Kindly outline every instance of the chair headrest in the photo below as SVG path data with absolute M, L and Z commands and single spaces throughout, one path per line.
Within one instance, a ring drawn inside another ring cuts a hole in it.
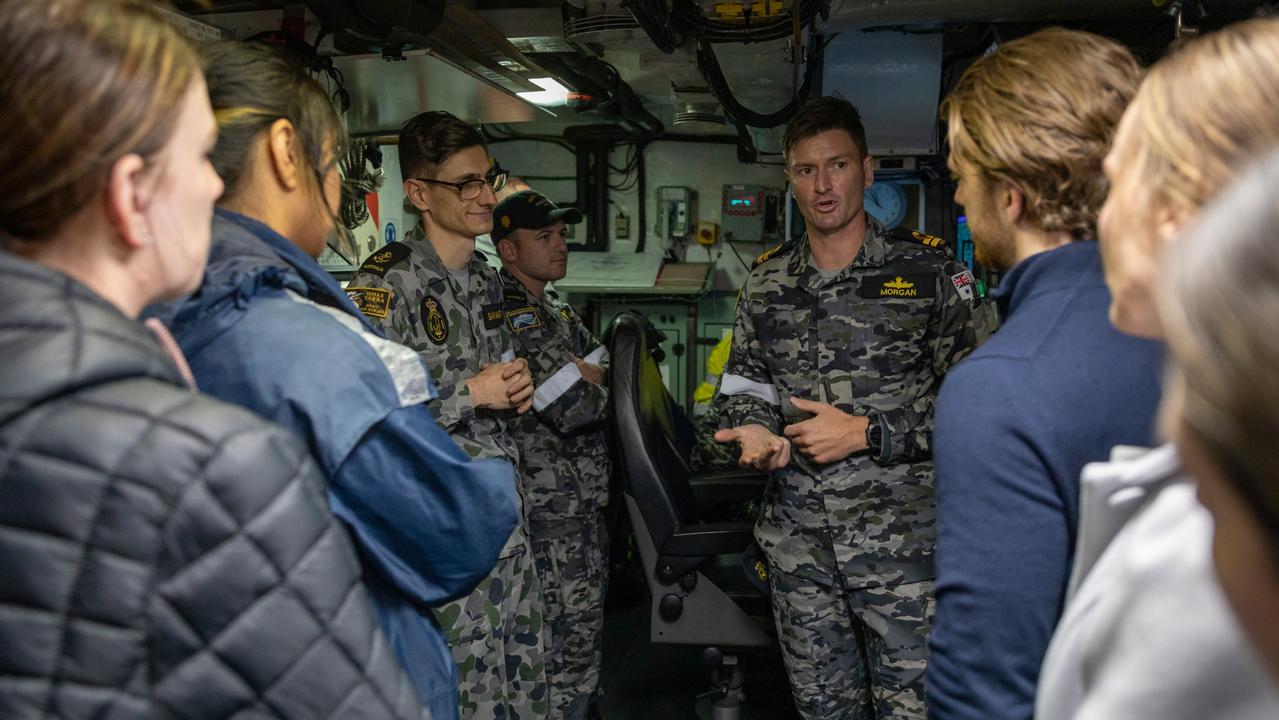
M 616 317 L 610 326 L 610 399 L 612 406 L 612 428 L 628 490 L 636 498 L 649 522 L 650 530 L 659 546 L 679 523 L 696 520 L 696 504 L 688 485 L 688 450 L 681 438 L 681 419 L 680 412 L 663 383 L 657 361 L 652 354 L 653 342 L 660 342 L 660 334 L 655 333 L 646 317 L 628 311 Z

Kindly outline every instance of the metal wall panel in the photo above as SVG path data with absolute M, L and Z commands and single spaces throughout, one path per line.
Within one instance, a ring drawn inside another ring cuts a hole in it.
M 861 113 L 872 155 L 929 155 L 937 152 L 937 107 L 939 98 L 943 35 L 893 32 L 862 32 L 851 30 L 842 32 L 826 48 L 822 90 L 825 95 L 839 94 L 857 106 Z

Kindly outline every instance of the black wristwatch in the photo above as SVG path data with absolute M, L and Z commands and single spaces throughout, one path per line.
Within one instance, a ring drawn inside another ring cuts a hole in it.
M 880 416 L 871 414 L 868 418 L 868 426 L 866 430 L 866 442 L 870 453 L 874 456 L 880 456 L 882 449 L 882 427 L 880 423 Z

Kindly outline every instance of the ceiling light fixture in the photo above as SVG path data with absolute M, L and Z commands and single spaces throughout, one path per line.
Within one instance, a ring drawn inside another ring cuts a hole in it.
M 570 90 L 554 79 L 549 77 L 529 78 L 530 82 L 544 89 L 540 90 L 515 93 L 518 97 L 533 104 L 544 107 L 551 107 L 562 106 L 566 104 Z

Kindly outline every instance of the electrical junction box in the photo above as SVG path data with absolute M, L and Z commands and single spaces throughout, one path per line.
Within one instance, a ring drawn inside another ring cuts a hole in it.
M 781 189 L 755 185 L 724 185 L 722 189 L 721 216 L 721 231 L 727 240 L 735 242 L 766 242 L 780 239 L 785 210 L 784 193 Z
M 693 200 L 693 192 L 689 187 L 671 186 L 659 187 L 657 192 L 658 204 L 657 221 L 655 231 L 659 238 L 667 240 L 687 237 L 692 230 Z

